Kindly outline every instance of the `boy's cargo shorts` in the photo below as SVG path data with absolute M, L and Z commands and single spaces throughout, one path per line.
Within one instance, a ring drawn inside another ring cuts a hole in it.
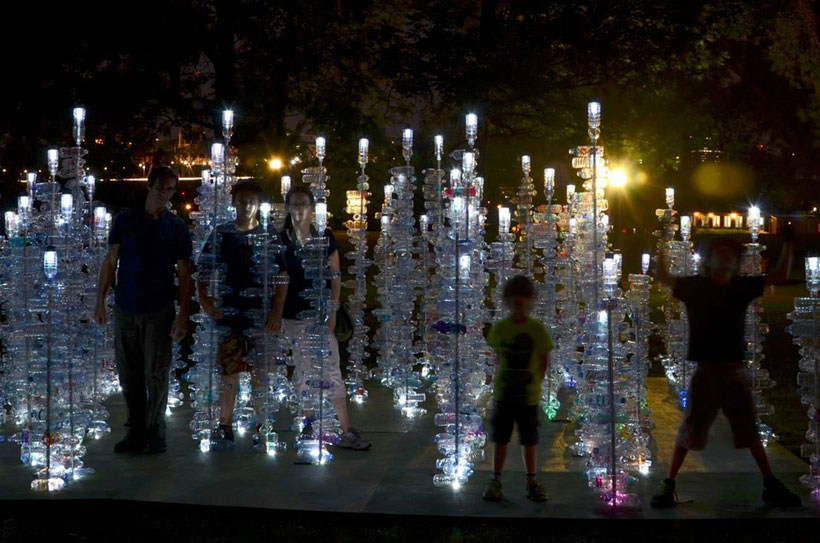
M 537 445 L 538 441 L 537 425 L 538 405 L 527 405 L 515 402 L 495 402 L 492 419 L 493 442 L 499 444 L 508 444 L 511 438 L 514 425 L 517 425 L 521 446 Z
M 749 448 L 759 441 L 751 383 L 747 369 L 742 363 L 700 363 L 692 378 L 688 393 L 686 413 L 679 430 L 676 444 L 690 450 L 703 450 L 706 444 L 709 430 L 715 419 L 719 410 L 723 411 L 731 426 L 735 448 Z

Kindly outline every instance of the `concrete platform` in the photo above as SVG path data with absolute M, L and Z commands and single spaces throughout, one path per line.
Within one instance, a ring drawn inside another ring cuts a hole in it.
M 775 443 L 768 449 L 773 468 L 786 485 L 800 494 L 807 506 L 793 510 L 765 508 L 760 500 L 761 480 L 749 452 L 732 448 L 727 422 L 721 416 L 713 428 L 708 450 L 690 455 L 678 480 L 679 499 L 692 501 L 669 511 L 655 511 L 647 503 L 666 471 L 681 415 L 662 379 L 651 379 L 649 401 L 656 427 L 652 434 L 654 458 L 651 473 L 637 484 L 643 503 L 639 509 L 615 511 L 601 503 L 582 477 L 583 461 L 567 452 L 575 428 L 566 423 L 541 421 L 540 477 L 548 489 L 548 504 L 532 504 L 523 495 L 524 475 L 517 444 L 512 446 L 503 480 L 507 497 L 501 503 L 485 503 L 480 498 L 490 470 L 491 446 L 487 447 L 487 458 L 467 484 L 458 490 L 433 487 L 432 480 L 437 452 L 431 440 L 438 430 L 432 423 L 433 401 L 428 401 L 428 416 L 409 422 L 393 408 L 390 393 L 377 383 L 369 383 L 370 398 L 365 405 L 351 405 L 352 422 L 364 431 L 374 444 L 370 451 L 358 452 L 334 448 L 335 460 L 324 466 L 296 465 L 293 449 L 273 457 L 253 452 L 249 436 L 238 438 L 234 449 L 202 454 L 187 429 L 192 410 L 179 408 L 168 421 L 169 452 L 158 456 L 115 456 L 111 449 L 123 432 L 124 408 L 120 397 L 110 399 L 113 436 L 89 444 L 85 463 L 97 473 L 53 495 L 34 494 L 28 489 L 33 474 L 16 460 L 20 449 L 11 444 L 0 445 L 0 500 L 32 501 L 93 500 L 132 501 L 310 511 L 489 518 L 620 518 L 643 519 L 814 518 L 820 511 L 796 479 L 807 471 L 807 464 Z M 280 420 L 283 437 L 291 442 L 290 414 L 283 410 Z

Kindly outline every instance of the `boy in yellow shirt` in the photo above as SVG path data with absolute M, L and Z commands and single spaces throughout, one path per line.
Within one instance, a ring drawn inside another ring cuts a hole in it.
M 536 478 L 537 417 L 543 379 L 548 365 L 549 353 L 553 348 L 553 343 L 545 327 L 530 316 L 535 296 L 534 285 L 527 277 L 518 275 L 510 279 L 504 287 L 503 299 L 511 315 L 494 323 L 486 340 L 497 356 L 498 364 L 494 389 L 494 406 L 492 420 L 492 439 L 494 443 L 493 474 L 483 495 L 483 500 L 496 501 L 503 499 L 501 476 L 514 424 L 517 428 L 524 453 L 524 462 L 527 474 L 526 497 L 537 502 L 545 502 L 547 498 L 543 486 Z

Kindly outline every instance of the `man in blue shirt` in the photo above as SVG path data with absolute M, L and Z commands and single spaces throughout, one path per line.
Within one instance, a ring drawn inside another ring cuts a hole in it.
M 154 167 L 148 177 L 149 190 L 143 205 L 125 210 L 115 217 L 109 236 L 109 251 L 101 267 L 98 287 L 95 321 L 101 326 L 106 323 L 105 297 L 116 275 L 115 300 L 115 358 L 122 390 L 126 401 L 129 432 L 113 449 L 118 453 L 160 453 L 166 451 L 165 428 L 165 412 L 167 403 L 172 341 L 179 342 L 186 336 L 192 285 L 192 242 L 186 224 L 166 208 L 179 183 L 178 175 L 169 167 Z M 175 312 L 174 301 L 178 295 L 179 313 Z M 175 284 L 175 268 L 179 279 L 179 289 Z

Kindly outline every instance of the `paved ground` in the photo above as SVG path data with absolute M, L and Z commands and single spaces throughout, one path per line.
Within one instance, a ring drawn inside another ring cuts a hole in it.
M 523 471 L 516 444 L 511 449 L 504 479 L 507 497 L 502 503 L 490 504 L 479 499 L 490 467 L 490 447 L 486 461 L 466 485 L 457 490 L 432 486 L 433 464 L 438 455 L 431 440 L 438 430 L 432 423 L 433 403 L 428 401 L 428 415 L 416 421 L 404 420 L 392 406 L 389 393 L 376 383 L 370 384 L 371 396 L 367 404 L 350 406 L 353 423 L 363 429 L 375 445 L 368 453 L 334 449 L 336 458 L 326 466 L 296 465 L 291 449 L 273 458 L 252 451 L 249 436 L 241 437 L 233 450 L 201 454 L 187 431 L 190 409 L 179 409 L 169 421 L 169 451 L 165 455 L 134 457 L 115 455 L 110 451 L 122 432 L 115 425 L 124 419 L 120 398 L 110 400 L 114 435 L 89 444 L 85 463 L 98 472 L 57 495 L 42 496 L 28 490 L 32 474 L 17 461 L 18 448 L 8 444 L 0 446 L 0 500 L 117 500 L 315 511 L 492 518 L 597 518 L 612 517 L 640 519 L 781 518 L 814 517 L 820 510 L 814 504 L 792 511 L 764 508 L 760 501 L 761 481 L 749 453 L 732 449 L 726 421 L 721 416 L 713 429 L 709 448 L 703 453 L 692 453 L 679 477 L 679 499 L 694 500 L 671 511 L 654 511 L 647 502 L 666 471 L 680 414 L 667 392 L 663 379 L 651 379 L 649 400 L 656 426 L 653 433 L 655 458 L 652 472 L 638 484 L 643 503 L 638 510 L 611 512 L 584 483 L 583 461 L 566 453 L 574 429 L 568 423 L 542 423 L 541 477 L 548 489 L 549 502 L 544 505 L 533 504 L 523 497 Z M 785 483 L 808 501 L 808 496 L 796 479 L 808 469 L 806 464 L 775 443 L 769 449 L 773 467 Z M 287 428 L 291 417 L 283 411 L 280 427 Z M 292 439 L 291 432 L 282 431 L 286 439 Z

